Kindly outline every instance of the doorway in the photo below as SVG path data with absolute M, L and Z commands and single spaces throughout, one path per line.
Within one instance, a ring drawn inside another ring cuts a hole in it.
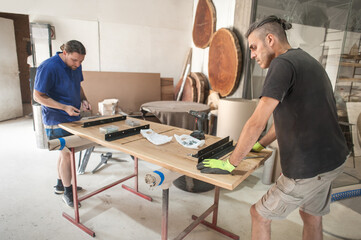
M 15 51 L 13 46 L 12 54 L 8 54 L 8 49 L 2 45 L 1 47 L 2 59 L 6 59 L 5 63 L 1 63 L 2 68 L 5 68 L 8 72 L 11 69 L 12 74 L 17 76 L 17 80 L 10 81 L 11 84 L 16 84 L 17 97 L 10 101 L 21 105 L 20 116 L 27 115 L 32 112 L 31 103 L 31 96 L 29 80 L 29 66 L 27 62 L 28 57 L 31 53 L 30 44 L 29 16 L 21 14 L 5 13 L 0 12 L 0 18 L 5 21 L 7 20 L 13 22 L 11 27 L 12 31 L 12 42 L 15 46 Z M 1 104 L 8 105 L 6 113 L 3 112 L 6 110 L 0 110 L 0 116 L 5 114 L 11 118 L 18 117 L 19 113 L 19 110 L 15 110 L 11 104 L 4 102 L 1 98 Z M 10 93 L 7 90 L 7 85 L 4 81 L 1 74 L 0 87 L 1 95 L 4 96 L 2 91 L 6 91 L 5 95 Z M 8 38 L 9 32 L 6 33 L 2 31 L 1 38 Z M 9 63 L 8 57 L 15 58 L 15 60 L 12 60 L 11 68 L 8 67 Z M 2 121 L 6 119 L 0 118 Z M 18 94 L 20 90 L 20 95 Z
M 15 36 L 14 25 L 13 20 L 2 18 L 0 18 L 0 28 L 2 29 L 2 33 L 0 36 L 0 52 L 3 54 L 0 54 L 0 111 L 0 121 L 6 120 L 22 116 L 23 112 L 21 97 L 17 55 L 15 40 Z

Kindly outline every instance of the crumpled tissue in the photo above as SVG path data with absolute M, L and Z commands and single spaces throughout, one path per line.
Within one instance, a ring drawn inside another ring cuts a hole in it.
M 140 131 L 143 137 L 145 137 L 147 140 L 156 145 L 159 145 L 164 144 L 171 141 L 172 139 L 172 137 L 167 137 L 169 136 L 159 134 L 155 132 L 151 129 L 142 129 Z
M 205 142 L 205 140 L 200 140 L 189 135 L 184 134 L 180 136 L 176 134 L 174 134 L 174 136 L 178 143 L 185 147 L 189 148 L 196 149 L 199 147 L 203 146 Z

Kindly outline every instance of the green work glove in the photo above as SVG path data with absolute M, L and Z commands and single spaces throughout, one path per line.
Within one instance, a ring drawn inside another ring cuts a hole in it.
M 259 152 L 265 148 L 263 145 L 262 145 L 257 141 L 254 145 L 251 150 L 251 152 Z
M 235 168 L 236 167 L 231 164 L 230 163 L 228 158 L 226 161 L 222 160 L 214 159 L 206 159 L 197 165 L 197 168 L 199 171 L 200 169 L 202 173 L 221 174 L 228 174 L 232 172 Z

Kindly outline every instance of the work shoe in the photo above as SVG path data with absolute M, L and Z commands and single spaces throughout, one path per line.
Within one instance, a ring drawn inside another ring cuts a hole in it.
M 72 193 L 64 194 L 62 198 L 63 200 L 68 206 L 73 208 L 74 206 L 73 197 L 73 193 L 71 192 Z M 79 209 L 81 206 L 80 201 L 78 204 Z
M 64 192 L 64 186 L 55 185 L 54 188 L 54 193 L 60 195 L 58 194 L 63 194 Z M 77 191 L 79 191 L 83 190 L 83 188 L 79 186 L 77 186 Z

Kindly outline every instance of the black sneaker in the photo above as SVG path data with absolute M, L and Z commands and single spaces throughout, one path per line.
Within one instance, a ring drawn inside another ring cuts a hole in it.
M 64 194 L 62 198 L 63 200 L 68 206 L 73 208 L 74 206 L 73 198 L 73 194 L 71 193 L 67 194 Z M 80 201 L 78 204 L 79 209 L 81 206 Z
M 64 192 L 64 186 L 61 186 L 57 185 L 55 186 L 54 187 L 54 193 L 60 195 L 58 194 L 63 194 Z M 83 190 L 83 188 L 79 186 L 77 186 L 77 191 L 79 191 Z

